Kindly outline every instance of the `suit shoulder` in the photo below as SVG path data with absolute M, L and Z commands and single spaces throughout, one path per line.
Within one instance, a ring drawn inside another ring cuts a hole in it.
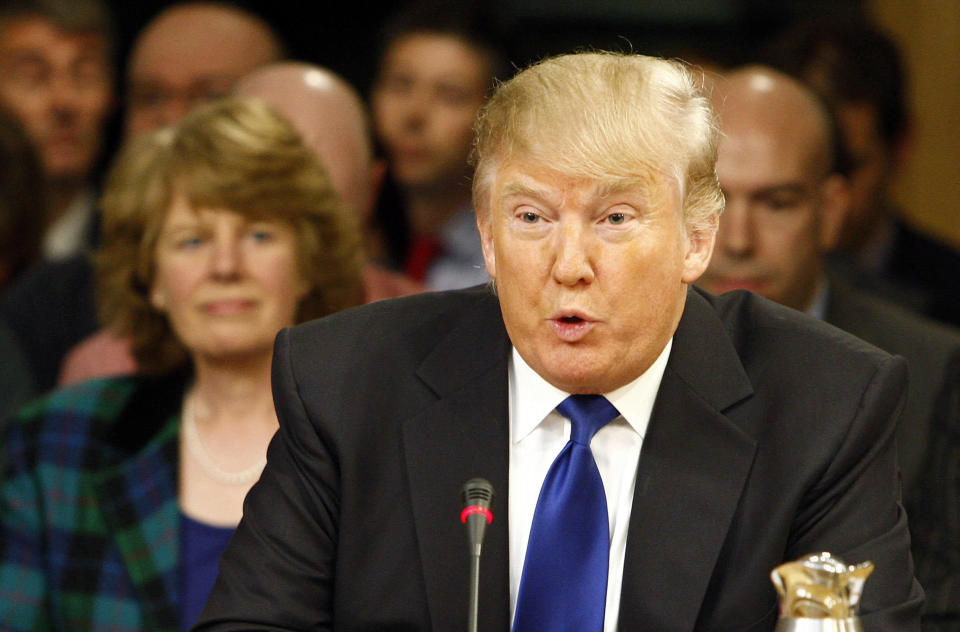
M 819 319 L 778 304 L 752 293 L 738 290 L 710 299 L 718 315 L 723 322 L 742 358 L 749 358 L 758 354 L 778 354 L 785 360 L 807 364 L 828 366 L 838 362 L 854 362 L 858 359 L 869 364 L 889 361 L 890 354 L 874 345 Z
M 485 286 L 462 290 L 426 293 L 378 301 L 339 312 L 320 319 L 299 325 L 289 330 L 291 345 L 314 346 L 322 342 L 323 346 L 334 345 L 355 345 L 362 341 L 365 353 L 377 348 L 425 340 L 435 340 L 468 315 L 477 311 L 499 309 L 496 296 Z
M 80 382 L 57 389 L 23 407 L 16 417 L 20 419 L 53 418 L 64 415 L 93 419 L 109 417 L 109 412 L 116 406 L 122 406 L 136 389 L 141 378 L 133 376 L 120 376 L 103 378 Z
M 27 404 L 4 424 L 3 433 L 7 439 L 36 443 L 43 452 L 69 453 L 89 444 L 105 444 L 123 451 L 135 449 L 147 440 L 178 411 L 188 376 L 182 372 L 160 376 L 148 376 L 144 375 L 109 377 L 81 382 L 57 389 L 42 397 Z
M 55 390 L 46 395 L 27 404 L 5 423 L 3 430 L 4 451 L 8 458 L 15 458 L 17 454 L 30 460 L 67 459 L 79 458 L 88 446 L 110 432 L 122 409 L 137 390 L 138 378 L 128 376 L 106 378 L 82 382 Z
M 845 286 L 841 282 L 831 293 L 826 319 L 833 324 L 889 352 L 910 358 L 914 357 L 925 362 L 936 361 L 940 363 L 946 362 L 949 357 L 960 353 L 960 331 L 943 323 L 927 318 L 870 292 Z

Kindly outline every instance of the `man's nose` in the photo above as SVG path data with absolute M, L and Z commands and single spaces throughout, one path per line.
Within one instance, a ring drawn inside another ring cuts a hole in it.
M 58 118 L 70 118 L 75 114 L 78 102 L 80 97 L 78 88 L 74 79 L 65 73 L 54 73 L 50 81 L 50 103 L 53 111 L 57 114 Z
M 557 231 L 555 247 L 556 251 L 553 272 L 554 279 L 560 284 L 572 286 L 581 283 L 590 283 L 596 278 L 590 256 L 590 237 L 587 229 L 578 221 L 560 221 Z
M 748 205 L 740 201 L 728 202 L 720 219 L 718 233 L 718 245 L 727 253 L 739 256 L 748 255 L 754 249 L 755 229 L 753 218 Z
M 428 113 L 431 107 L 429 95 L 423 90 L 412 90 L 404 99 L 402 105 L 402 119 L 405 127 L 413 129 L 419 129 L 424 125 L 428 117 Z

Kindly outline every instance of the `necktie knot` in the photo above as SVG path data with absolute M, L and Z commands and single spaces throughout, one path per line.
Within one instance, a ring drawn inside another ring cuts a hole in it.
M 584 395 L 570 395 L 555 409 L 571 421 L 571 441 L 582 445 L 589 446 L 591 439 L 600 429 L 619 415 L 619 411 L 602 395 L 588 394 Z

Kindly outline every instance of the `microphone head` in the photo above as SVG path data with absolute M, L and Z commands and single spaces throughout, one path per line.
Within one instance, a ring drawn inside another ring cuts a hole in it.
M 489 481 L 483 478 L 474 478 L 469 480 L 464 484 L 461 492 L 464 508 L 475 505 L 490 509 L 494 494 L 493 486 Z
M 493 486 L 484 478 L 475 478 L 467 481 L 464 485 L 461 492 L 463 503 L 463 509 L 461 513 L 461 519 L 467 526 L 469 544 L 473 555 L 479 557 L 486 525 L 494 520 L 491 508 L 494 493 Z
M 463 504 L 463 509 L 461 513 L 461 521 L 466 523 L 468 518 L 472 515 L 479 514 L 483 515 L 488 523 L 492 522 L 493 518 L 491 508 L 494 495 L 493 487 L 487 479 L 479 478 L 474 478 L 467 481 L 462 488 L 461 493 Z

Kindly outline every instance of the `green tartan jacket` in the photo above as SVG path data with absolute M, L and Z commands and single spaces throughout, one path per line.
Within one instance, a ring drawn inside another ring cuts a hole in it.
M 0 435 L 0 626 L 5 630 L 109 631 L 118 632 L 141 630 L 173 631 L 179 628 L 178 568 L 179 564 L 177 481 L 179 412 L 186 383 L 184 374 L 162 378 L 130 377 L 95 380 L 59 390 L 27 406 L 6 424 Z

